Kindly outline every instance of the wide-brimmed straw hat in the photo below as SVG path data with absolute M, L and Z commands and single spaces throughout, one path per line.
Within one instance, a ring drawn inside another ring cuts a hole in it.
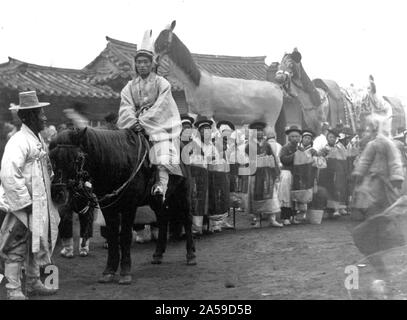
M 39 102 L 37 96 L 36 91 L 29 91 L 25 92 L 20 92 L 19 95 L 19 105 L 13 105 L 8 109 L 11 110 L 24 110 L 38 108 L 44 107 L 50 105 L 50 103 L 46 102 Z

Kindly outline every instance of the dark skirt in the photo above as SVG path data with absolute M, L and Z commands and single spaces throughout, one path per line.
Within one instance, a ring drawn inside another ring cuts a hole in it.
M 274 191 L 274 169 L 267 167 L 263 167 L 258 169 L 257 167 L 256 174 L 250 177 L 251 190 L 250 195 L 250 213 L 257 215 L 263 213 L 272 213 L 276 209 L 274 204 L 275 200 L 273 199 Z
M 239 175 L 239 170 L 237 165 L 230 165 L 230 184 L 231 202 L 231 206 L 238 208 L 245 209 L 248 207 L 249 187 L 249 177 L 251 176 L 245 175 Z
M 327 199 L 328 200 L 344 203 L 346 203 L 347 199 L 348 191 L 348 178 L 347 161 L 329 158 L 327 160 L 327 168 L 321 169 L 319 174 L 318 185 L 319 189 L 323 192 Z
M 228 172 L 209 171 L 208 174 L 208 215 L 219 215 L 227 213 L 230 207 L 230 173 Z
M 190 166 L 191 176 L 191 214 L 194 216 L 202 216 L 207 215 L 207 207 L 208 185 L 208 171 L 206 168 L 195 166 Z
M 256 172 L 254 176 L 255 177 L 253 183 L 254 183 L 253 196 L 253 201 L 272 199 L 274 190 L 274 173 L 273 168 L 265 167 L 257 168 Z

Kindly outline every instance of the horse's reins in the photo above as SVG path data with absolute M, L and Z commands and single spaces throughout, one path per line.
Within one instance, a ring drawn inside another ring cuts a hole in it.
M 140 162 L 135 168 L 130 176 L 119 188 L 115 190 L 111 193 L 105 195 L 100 199 L 95 195 L 89 191 L 86 187 L 81 187 L 85 197 L 86 197 L 90 204 L 85 207 L 81 212 L 86 212 L 89 207 L 96 208 L 98 205 L 100 209 L 104 209 L 112 206 L 118 202 L 123 194 L 123 191 L 127 188 L 130 183 L 135 177 L 140 170 L 146 158 L 149 149 L 147 144 L 144 153 Z M 86 154 L 81 151 L 78 157 L 74 162 L 80 162 L 79 168 L 76 169 L 76 181 L 79 185 L 83 185 L 87 182 L 83 182 L 83 177 L 88 174 L 84 169 L 85 162 L 86 158 Z M 146 145 L 146 138 L 142 139 L 138 133 L 139 142 L 138 159 L 140 159 L 143 144 Z M 80 148 L 75 145 L 65 144 L 58 144 L 57 147 L 62 148 Z M 119 196 L 116 200 L 109 204 L 105 206 L 100 206 L 100 204 L 112 198 Z M 82 196 L 80 193 L 73 188 L 74 195 Z M 59 185 L 67 185 L 63 183 L 59 183 Z

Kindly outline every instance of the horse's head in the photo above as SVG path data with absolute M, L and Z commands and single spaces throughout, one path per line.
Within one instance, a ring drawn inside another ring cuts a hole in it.
M 83 143 L 82 141 L 87 129 L 67 129 L 59 133 L 50 143 L 50 159 L 55 174 L 52 184 L 52 198 L 57 205 L 69 205 L 73 211 L 80 213 L 85 211 L 93 201 L 92 192 L 92 188 L 89 175 L 86 169 L 86 155 L 82 149 Z
M 161 31 L 159 35 L 155 41 L 155 47 L 154 47 L 156 55 L 159 57 L 163 56 L 169 52 L 171 45 L 173 37 L 173 31 L 176 25 L 176 21 L 174 20 L 171 24 L 166 27 L 163 31 Z
M 284 84 L 292 79 L 299 79 L 301 75 L 301 69 L 300 65 L 302 56 L 300 52 L 295 48 L 291 54 L 285 54 L 280 64 L 277 72 L 275 78 L 278 83 Z

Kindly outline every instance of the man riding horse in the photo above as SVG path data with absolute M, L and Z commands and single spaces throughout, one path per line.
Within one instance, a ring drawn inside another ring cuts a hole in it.
M 151 29 L 145 33 L 141 47 L 137 52 L 135 58 L 135 69 L 137 77 L 128 83 L 123 89 L 121 93 L 121 100 L 117 125 L 121 129 L 130 128 L 138 132 L 143 131 L 148 135 L 153 147 L 150 152 L 150 161 L 158 167 L 158 181 L 154 185 L 152 189 L 152 194 L 162 196 L 164 200 L 169 178 L 169 173 L 182 176 L 182 173 L 179 165 L 179 137 L 181 130 L 181 121 L 178 109 L 171 93 L 171 86 L 167 80 L 153 72 L 155 65 L 154 61 L 153 44 L 151 37 Z

